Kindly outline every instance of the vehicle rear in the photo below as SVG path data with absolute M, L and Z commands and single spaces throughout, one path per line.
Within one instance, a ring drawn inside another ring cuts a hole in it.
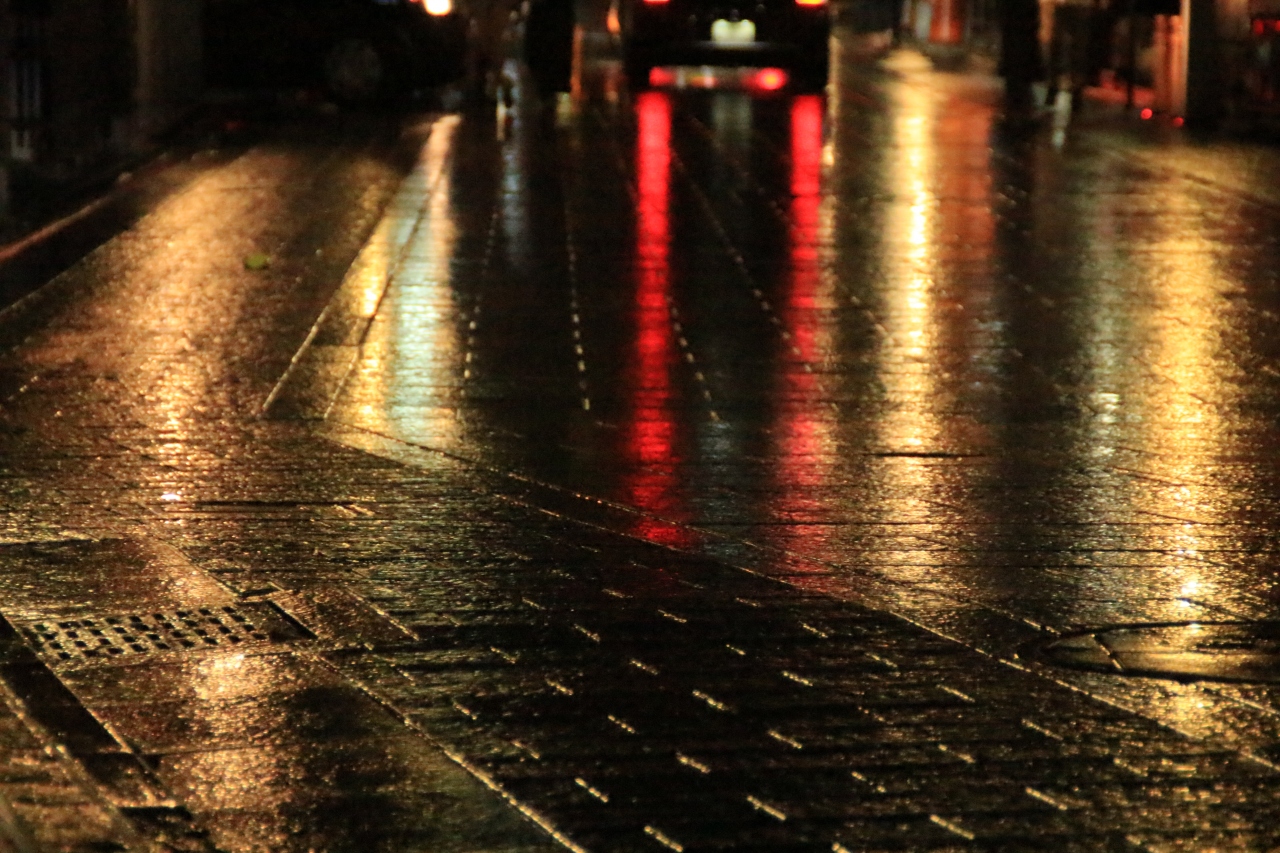
M 824 86 L 828 76 L 830 21 L 826 0 L 625 0 L 622 18 L 624 53 L 627 73 L 634 85 L 646 85 L 651 68 L 663 65 L 779 66 L 789 69 L 801 84 Z

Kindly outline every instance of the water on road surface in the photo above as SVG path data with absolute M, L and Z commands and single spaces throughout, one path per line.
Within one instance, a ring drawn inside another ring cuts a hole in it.
M 1263 146 L 1194 140 L 1094 108 L 1058 137 L 1001 120 L 998 86 L 982 76 L 941 73 L 905 50 L 876 63 L 846 61 L 824 96 L 684 70 L 633 93 L 607 61 L 586 64 L 577 95 L 557 109 L 524 101 L 509 120 L 476 110 L 399 127 L 369 117 L 316 132 L 283 133 L 210 170 L 6 315 L 23 339 L 0 365 L 0 496 L 0 850 L 123 848 L 246 851 L 1105 849 L 1269 849 L 1280 843 L 1280 709 L 1275 691 L 1276 564 L 1280 157 Z

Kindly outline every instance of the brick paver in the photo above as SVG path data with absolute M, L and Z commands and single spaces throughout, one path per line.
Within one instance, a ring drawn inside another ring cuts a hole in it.
M 1061 672 L 1023 652 L 1077 623 L 1272 615 L 1266 579 L 1243 585 L 1240 564 L 1269 554 L 1267 468 L 1256 444 L 1234 478 L 1229 465 L 1167 481 L 1168 457 L 1228 458 L 1224 435 L 1197 457 L 1179 418 L 1160 420 L 1144 446 L 1113 442 L 1114 400 L 1089 395 L 1084 367 L 1035 350 L 1064 342 L 1033 331 L 1081 279 L 1049 267 L 1054 241 L 1020 240 L 1061 217 L 1063 241 L 1088 244 L 1070 194 L 1074 180 L 1124 196 L 1109 221 L 1141 233 L 1154 199 L 1134 190 L 1153 170 L 1019 143 L 1000 146 L 996 165 L 972 130 L 990 113 L 985 95 L 944 76 L 850 84 L 834 140 L 882 167 L 828 172 L 845 200 L 833 213 L 813 202 L 812 99 L 761 101 L 758 124 L 742 120 L 744 98 L 655 95 L 592 105 L 565 127 L 527 115 L 504 141 L 485 116 L 440 118 L 399 194 L 386 145 L 263 146 L 195 184 L 60 279 L 48 298 L 63 307 L 5 359 L 0 849 L 539 850 L 1266 849 L 1279 845 L 1274 689 L 1253 685 L 1188 684 Z M 883 124 L 908 115 L 902 100 L 933 96 L 956 110 L 958 167 L 946 192 L 918 186 L 920 210 L 885 175 L 932 155 L 909 121 L 884 136 Z M 1232 386 L 1264 401 L 1270 379 L 1232 383 L 1175 372 L 1178 353 L 1118 377 L 1140 382 L 1182 382 L 1180 404 Z M 1083 470 L 1053 429 L 1056 416 L 1087 404 L 1114 456 Z M 942 318 L 1007 299 L 1020 325 L 1016 343 L 983 323 L 951 329 Z M 911 218 L 954 204 L 934 257 L 912 256 Z M 1114 299 L 1157 330 L 1174 320 L 1119 284 Z M 1177 177 L 1188 219 L 1224 190 Z M 1213 508 L 1256 486 L 1251 528 Z M 106 657 L 58 652 L 121 626 Z M 923 268 L 925 316 L 893 276 Z M 268 245 L 274 254 L 265 274 L 243 269 L 244 252 Z M 1240 309 L 1265 342 L 1265 293 Z M 912 331 L 957 336 L 912 353 Z M 1011 226 L 965 230 L 976 210 Z M 1005 239 L 1004 270 L 977 250 Z M 1049 185 L 1014 193 L 1020 168 Z M 973 188 L 997 172 L 998 204 Z M 1015 378 L 962 395 L 978 376 Z M 1206 591 L 1170 569 L 1195 568 Z

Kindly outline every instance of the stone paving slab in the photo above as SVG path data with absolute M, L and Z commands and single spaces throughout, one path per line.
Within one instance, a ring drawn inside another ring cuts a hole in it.
M 859 815 L 921 816 L 894 828 L 896 843 L 913 848 L 939 838 L 954 844 L 955 827 L 998 844 L 1079 832 L 1082 820 L 1095 828 L 1099 846 L 1128 843 L 1120 829 L 1177 823 L 1200 832 L 1233 804 L 1248 807 L 1251 793 L 1208 797 L 1189 788 L 1173 812 L 1155 806 L 1169 796 L 1164 779 L 1213 779 L 1274 778 L 1273 769 L 1185 738 L 1131 714 L 997 662 L 887 614 L 796 590 L 719 563 L 586 529 L 573 537 L 554 536 L 556 559 L 489 568 L 466 583 L 391 595 L 395 577 L 372 567 L 358 587 L 428 644 L 408 643 L 383 660 L 402 677 L 359 675 L 373 690 L 586 846 L 627 849 L 620 827 L 632 826 L 638 850 L 669 811 L 664 837 L 676 844 L 741 846 L 750 835 L 765 846 L 831 844 L 832 825 Z M 1074 818 L 1060 825 L 1013 816 L 1064 811 Z M 710 823 L 689 822 L 689 802 L 703 803 Z M 1252 819 L 1227 817 L 1224 829 L 1246 833 Z M 528 537 L 540 513 L 531 508 L 518 523 Z M 340 663 L 355 674 L 369 671 L 357 656 Z M 468 520 L 499 532 L 503 525 L 470 514 Z M 510 507 L 495 501 L 496 517 L 511 516 Z M 545 515 L 543 524 L 562 529 L 564 521 Z M 869 793 L 873 800 L 854 805 L 849 798 Z M 432 606 L 411 606 L 424 593 Z M 758 835 L 760 814 L 770 832 Z
M 1009 491 L 1030 498 L 1023 528 L 973 523 L 964 512 L 991 457 L 958 425 L 943 446 L 916 453 L 883 434 L 857 460 L 771 515 L 746 513 L 746 495 L 778 489 L 743 471 L 785 460 L 804 483 L 804 452 L 772 456 L 764 430 L 729 463 L 676 472 L 713 475 L 712 499 L 691 516 L 594 493 L 604 449 L 546 460 L 585 459 L 580 483 L 524 467 L 522 445 L 604 428 L 634 398 L 660 426 L 658 402 L 675 394 L 715 443 L 752 414 L 760 389 L 733 386 L 740 369 L 782 361 L 778 413 L 805 414 L 815 398 L 848 411 L 886 398 L 833 381 L 913 312 L 873 302 L 874 279 L 851 274 L 840 312 L 814 298 L 857 339 L 830 361 L 803 350 L 786 303 L 770 291 L 786 240 L 760 222 L 796 224 L 793 159 L 768 137 L 746 158 L 718 141 L 715 113 L 675 113 L 671 221 L 683 263 L 706 274 L 707 290 L 656 302 L 629 320 L 615 277 L 632 263 L 610 240 L 634 240 L 632 210 L 649 166 L 627 159 L 641 128 L 603 106 L 580 122 L 580 138 L 538 124 L 541 141 L 506 147 L 485 119 L 439 121 L 401 193 L 379 160 L 268 146 L 197 186 L 60 280 L 83 298 L 11 353 L 0 402 L 1 488 L 15 541 L 0 546 L 5 575 L 0 670 L 8 716 L 0 713 L 0 849 L 346 850 L 767 850 L 1268 849 L 1280 843 L 1272 692 L 1067 673 L 1020 654 L 1027 642 L 1055 637 L 1060 619 L 1013 568 L 1052 565 L 1044 583 L 1086 582 L 1073 618 L 1135 618 L 1182 605 L 1169 588 L 1114 601 L 1106 581 L 1131 583 L 1157 562 L 1217 567 L 1267 544 L 1265 532 L 1228 530 L 1203 554 L 1171 555 L 1182 525 L 1205 521 L 1219 492 L 1196 480 L 1202 512 L 1172 518 L 1166 495 L 1185 487 L 1136 457 L 1069 478 L 1053 501 L 1015 475 Z M 205 642 L 197 652 L 147 646 L 100 662 L 65 664 L 17 628 L 91 619 L 217 607 L 267 608 L 297 629 L 261 646 Z M 600 329 L 626 319 L 665 341 L 670 386 L 627 393 L 605 379 L 630 357 Z M 370 380 L 392 375 L 421 391 L 383 424 L 325 416 L 337 395 L 365 403 Z M 1057 525 L 1062 500 L 1099 483 L 1152 489 L 1123 513 Z M 1028 420 L 1081 410 L 1063 377 L 1028 368 Z M 927 474 L 930 488 L 900 519 L 867 503 L 888 475 Z M 388 375 L 387 331 L 407 315 L 439 350 Z M 1189 614 L 1266 612 L 1267 590 L 1228 599 L 1186 594 Z M 539 216 L 520 225 L 519 195 L 496 184 L 512 161 L 526 165 Z M 888 376 L 927 378 L 928 366 L 894 343 Z M 264 244 L 281 254 L 265 277 L 241 269 L 243 251 Z M 967 274 L 963 234 L 956 236 L 940 299 Z M 185 225 L 216 252 L 164 252 Z M 565 181 L 558 155 L 581 162 L 599 192 Z M 834 525 L 833 494 L 851 502 L 844 539 L 819 536 Z M 397 432 L 410 423 L 456 433 L 438 446 Z M 623 468 L 674 483 L 673 469 L 631 458 Z M 433 384 L 443 367 L 480 373 L 470 385 Z M 888 396 L 903 412 L 922 399 L 905 384 Z M 961 362 L 993 344 L 981 335 L 954 349 Z M 1124 221 L 1137 229 L 1151 202 L 1137 198 Z M 952 410 L 927 414 L 966 419 L 991 400 Z M 841 126 L 876 139 L 868 117 Z M 1026 310 L 1052 315 L 1033 287 Z M 1053 467 L 1032 452 L 1007 463 Z M 945 204 L 981 210 L 960 190 Z M 443 361 L 465 350 L 491 363 Z M 816 231 L 786 239 L 818 245 Z M 748 538 L 768 526 L 787 536 Z
M 226 418 L 237 390 L 262 402 L 306 333 L 298 318 L 317 315 L 398 184 L 397 153 L 360 132 L 338 144 L 262 146 L 197 181 L 33 297 L 45 308 L 24 316 L 37 336 L 6 356 L 16 368 L 0 399 L 4 438 L 5 536 L 0 551 L 6 593 L 0 599 L 0 670 L 7 716 L 0 714 L 0 848 L 22 851 L 340 849 L 529 852 L 550 847 L 526 819 L 310 649 L 405 639 L 405 632 L 342 589 L 283 591 L 283 584 L 239 588 L 219 581 L 236 563 L 235 538 L 214 530 L 258 524 L 266 537 L 360 515 L 360 494 L 336 501 L 328 483 L 308 495 L 296 478 L 312 461 L 279 455 L 291 439 L 268 436 L 248 418 L 234 427 Z M 252 319 L 226 313 L 226 299 L 245 286 L 258 289 L 263 317 L 272 315 L 283 346 L 254 351 Z M 190 562 L 183 530 L 202 525 L 228 550 L 205 566 Z M 183 383 L 210 381 L 208 349 L 229 346 L 220 392 L 182 398 Z M 228 616 L 231 609 L 261 623 L 265 608 L 302 631 L 258 637 Z M 209 242 L 195 255 L 162 251 L 184 222 Z M 225 493 L 179 502 L 197 469 L 205 479 L 227 476 Z M 272 265 L 259 275 L 242 269 L 244 247 L 271 246 Z M 253 465 L 268 457 L 284 472 L 275 489 L 255 478 Z M 192 403 L 183 417 L 146 414 L 174 398 Z M 184 304 L 203 313 L 197 326 L 167 312 Z M 187 303 L 182 281 L 210 288 L 208 296 Z M 122 337 L 109 325 L 116 320 L 150 327 Z M 116 654 L 59 653 L 81 642 Z M 99 646 L 119 628 L 135 632 Z M 258 204 L 263 215 L 231 215 Z M 402 144 L 416 152 L 412 127 Z M 249 480 L 231 471 L 243 464 Z

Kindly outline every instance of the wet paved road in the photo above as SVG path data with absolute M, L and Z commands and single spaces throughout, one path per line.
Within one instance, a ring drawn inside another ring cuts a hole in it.
M 693 87 L 628 94 L 604 68 L 592 68 L 577 110 L 558 119 L 525 112 L 504 129 L 487 116 L 442 116 L 396 135 L 375 122 L 267 142 L 201 177 L 3 319 L 29 336 L 5 357 L 0 389 L 4 457 L 0 647 L 0 849 L 491 850 L 1270 849 L 1280 843 L 1275 646 L 1259 629 L 1169 661 L 1251 680 L 1183 682 L 1060 668 L 1034 649 L 1086 627 L 1274 619 L 1277 191 L 1275 153 L 1241 145 L 1198 146 L 1099 119 L 1079 124 L 1064 142 L 1003 131 L 984 80 L 933 73 L 904 53 L 880 70 L 848 66 L 829 97 Z M 1153 650 L 1099 632 L 1072 654 L 1118 668 Z M 269 268 L 249 271 L 241 259 L 263 250 Z M 422 150 L 403 185 L 404 150 Z

